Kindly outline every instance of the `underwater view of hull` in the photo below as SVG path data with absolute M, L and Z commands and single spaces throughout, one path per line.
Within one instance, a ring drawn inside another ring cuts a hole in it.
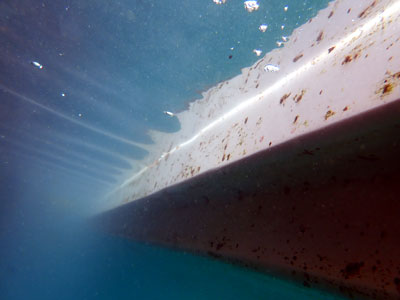
M 315 18 L 295 31 L 284 48 L 274 50 L 240 75 L 204 93 L 204 98 L 191 105 L 188 111 L 177 114 L 183 129 L 175 134 L 154 134 L 154 139 L 160 148 L 160 157 L 115 189 L 102 212 L 96 218 L 96 222 L 107 231 L 136 240 L 194 252 L 238 263 L 300 282 L 308 287 L 325 288 L 349 297 L 372 299 L 398 299 L 400 295 L 400 204 L 399 200 L 400 142 L 400 60 L 400 1 L 334 1 Z M 303 36 L 315 36 L 311 42 Z
M 400 294 L 399 274 L 400 260 L 400 222 L 398 216 L 400 209 L 399 195 L 400 163 L 398 157 L 400 146 L 400 100 L 378 110 L 295 140 L 216 170 L 211 171 L 100 215 L 97 220 L 105 230 L 137 240 L 192 251 L 222 259 L 232 260 L 251 267 L 300 280 L 304 285 L 312 287 L 328 287 L 344 294 L 358 298 L 364 295 L 368 299 L 397 299 Z

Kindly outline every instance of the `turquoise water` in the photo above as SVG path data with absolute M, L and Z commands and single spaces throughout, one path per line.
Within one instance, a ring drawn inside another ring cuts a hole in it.
M 239 73 L 241 68 L 248 66 L 258 60 L 252 49 L 261 49 L 265 53 L 276 47 L 276 43 L 327 5 L 328 1 L 310 0 L 260 1 L 260 9 L 250 14 L 244 10 L 242 1 L 229 0 L 223 5 L 217 5 L 210 1 L 66 1 L 9 1 L 0 2 L 0 148 L 0 299 L 334 299 L 328 295 L 221 262 L 183 252 L 154 247 L 106 235 L 91 228 L 88 214 L 97 207 L 100 198 L 118 182 L 138 167 L 137 161 L 149 155 L 141 144 L 152 144 L 148 129 L 171 132 L 181 129 L 178 120 L 164 115 L 163 110 L 175 112 L 183 110 L 190 101 L 200 98 L 200 92 Z M 269 26 L 265 34 L 259 31 L 258 26 L 265 23 Z
M 19 200 L 9 203 L 8 210 L 14 212 L 14 216 L 2 216 L 1 222 L 0 275 L 0 299 L 283 299 L 339 299 L 334 297 L 300 285 L 294 285 L 266 275 L 214 260 L 193 255 L 189 253 L 154 247 L 102 234 L 91 229 L 85 219 L 73 212 L 65 202 L 61 204 L 38 189 L 31 189 L 21 184 L 20 187 L 26 187 L 25 192 L 8 190 L 15 197 L 33 200 L 23 205 Z M 24 193 L 33 193 L 35 200 Z

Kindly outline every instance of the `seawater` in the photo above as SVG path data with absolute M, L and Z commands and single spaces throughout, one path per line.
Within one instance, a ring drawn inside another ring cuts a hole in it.
M 262 49 L 264 53 L 276 47 L 276 42 L 317 13 L 329 1 L 260 1 L 260 11 L 250 14 L 244 11 L 242 1 L 227 1 L 227 5 L 217 6 L 211 1 L 136 1 L 39 1 L 1 2 L 0 7 L 1 34 L 0 57 L 0 121 L 1 140 L 0 151 L 0 299 L 312 299 L 338 299 L 327 294 L 233 265 L 185 252 L 161 248 L 108 235 L 91 226 L 90 213 L 104 193 L 118 181 L 120 174 L 130 166 L 114 157 L 105 156 L 99 149 L 106 149 L 139 161 L 148 154 L 144 149 L 129 147 L 80 125 L 84 124 L 137 142 L 152 143 L 146 131 L 150 129 L 168 132 L 180 130 L 177 120 L 165 118 L 163 110 L 178 111 L 185 108 L 186 103 L 200 97 L 199 92 L 240 73 L 240 69 L 257 61 L 252 49 Z M 265 35 L 257 31 L 262 22 L 270 27 Z M 43 69 L 36 68 L 32 61 L 41 62 Z M 286 14 L 283 9 L 286 4 L 289 8 Z
M 30 188 L 21 184 L 25 192 L 17 191 L 9 186 L 7 192 L 2 188 L 2 202 L 13 197 L 14 201 L 2 206 L 2 211 L 13 211 L 13 214 L 2 214 L 0 242 L 0 299 L 155 299 L 339 299 L 330 295 L 244 268 L 182 251 L 176 251 L 139 243 L 99 232 L 90 225 L 90 220 L 73 210 L 64 202 L 40 188 Z M 16 200 L 17 193 L 25 199 Z M 88 200 L 81 195 L 80 201 Z

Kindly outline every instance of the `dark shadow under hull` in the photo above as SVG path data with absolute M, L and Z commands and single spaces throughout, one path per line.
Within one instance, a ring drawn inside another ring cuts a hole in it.
M 376 110 L 362 114 L 319 131 L 299 137 L 284 144 L 268 149 L 219 169 L 212 170 L 206 173 L 100 215 L 96 220 L 97 224 L 109 232 L 137 240 L 180 249 L 184 249 L 222 259 L 229 260 L 301 282 L 306 286 L 318 288 L 327 288 L 349 297 L 373 299 L 400 299 L 400 99 Z

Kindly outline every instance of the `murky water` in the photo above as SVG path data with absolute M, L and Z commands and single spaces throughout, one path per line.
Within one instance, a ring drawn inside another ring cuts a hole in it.
M 259 1 L 260 9 L 250 14 L 243 7 L 242 1 L 229 1 L 221 6 L 209 1 L 41 1 L 21 1 L 0 2 L 0 196 L 0 299 L 328 299 L 334 299 L 329 295 L 249 270 L 188 253 L 159 248 L 107 235 L 90 227 L 90 216 L 103 196 L 117 183 L 140 167 L 139 161 L 148 155 L 145 145 L 152 143 L 148 129 L 169 132 L 180 130 L 180 123 L 162 112 L 183 110 L 188 102 L 200 97 L 199 92 L 239 73 L 240 69 L 255 62 L 258 58 L 253 50 L 269 51 L 284 41 L 285 37 L 327 5 L 327 1 Z M 268 28 L 264 33 L 258 28 L 267 23 Z

